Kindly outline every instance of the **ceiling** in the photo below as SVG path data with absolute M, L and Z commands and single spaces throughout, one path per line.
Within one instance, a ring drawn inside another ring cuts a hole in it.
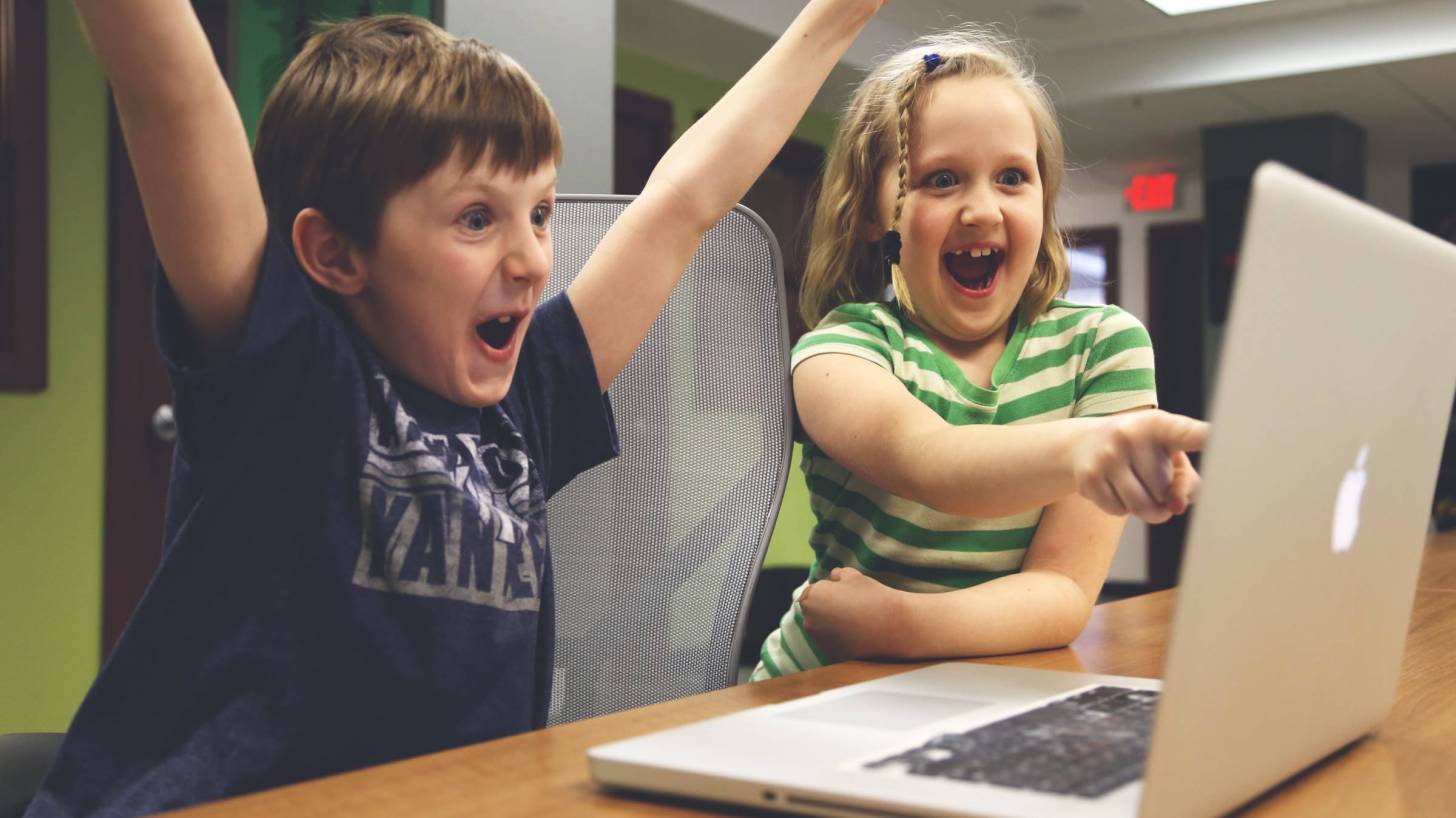
M 963 21 L 993 22 L 1025 41 L 1062 115 L 1071 161 L 1088 187 L 1123 185 L 1130 173 L 1169 169 L 1196 171 L 1199 165 L 1199 130 L 1205 125 L 1327 112 L 1340 113 L 1365 128 L 1371 162 L 1403 165 L 1456 161 L 1456 3 L 1451 0 L 1282 0 L 1171 18 L 1140 0 L 891 0 L 861 36 L 817 99 L 816 107 L 836 112 L 864 69 L 879 55 L 904 45 L 918 34 Z M 742 74 L 803 5 L 785 0 L 618 0 L 617 37 L 623 46 L 729 82 Z

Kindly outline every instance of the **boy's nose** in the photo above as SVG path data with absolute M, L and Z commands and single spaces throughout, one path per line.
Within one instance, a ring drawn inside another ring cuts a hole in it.
M 516 233 L 503 263 L 504 271 L 513 279 L 532 284 L 538 283 L 549 275 L 551 263 L 549 247 L 549 238 L 544 239 L 531 227 Z

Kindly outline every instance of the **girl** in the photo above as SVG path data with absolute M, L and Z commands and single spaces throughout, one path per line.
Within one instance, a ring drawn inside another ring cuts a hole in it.
M 1106 576 L 1127 512 L 1156 523 L 1184 510 L 1199 481 L 1184 452 L 1202 447 L 1206 424 L 1150 409 L 1156 405 L 1151 342 L 1136 319 L 1115 306 L 1084 306 L 1055 298 L 1068 284 L 1066 252 L 1052 212 L 1064 170 L 1062 140 L 1051 104 L 1017 51 L 985 29 L 967 28 L 928 37 L 880 65 L 858 88 L 827 161 L 800 304 L 807 324 L 817 327 L 798 342 L 791 361 L 797 410 L 807 437 L 803 465 L 817 522 L 810 541 L 817 557 L 780 626 L 764 643 L 755 680 L 857 657 L 921 658 L 1003 653 L 1065 645 L 1083 628 Z M 888 267 L 893 299 L 880 304 Z

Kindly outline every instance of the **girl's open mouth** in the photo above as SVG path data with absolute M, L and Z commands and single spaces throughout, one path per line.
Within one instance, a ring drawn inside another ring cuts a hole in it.
M 943 254 L 943 262 L 947 270 L 958 285 L 973 295 L 988 295 L 993 288 L 996 276 L 1005 255 L 1004 250 L 993 249 L 959 251 Z
M 481 323 L 476 326 L 476 334 L 488 348 L 492 352 L 500 354 L 508 352 L 512 345 L 517 328 L 521 322 L 521 316 L 513 315 L 502 315 L 495 318 Z

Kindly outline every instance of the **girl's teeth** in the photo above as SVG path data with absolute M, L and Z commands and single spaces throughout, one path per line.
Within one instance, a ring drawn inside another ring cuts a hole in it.
M 510 317 L 504 315 L 497 318 L 498 322 L 502 324 L 506 324 L 510 322 Z

